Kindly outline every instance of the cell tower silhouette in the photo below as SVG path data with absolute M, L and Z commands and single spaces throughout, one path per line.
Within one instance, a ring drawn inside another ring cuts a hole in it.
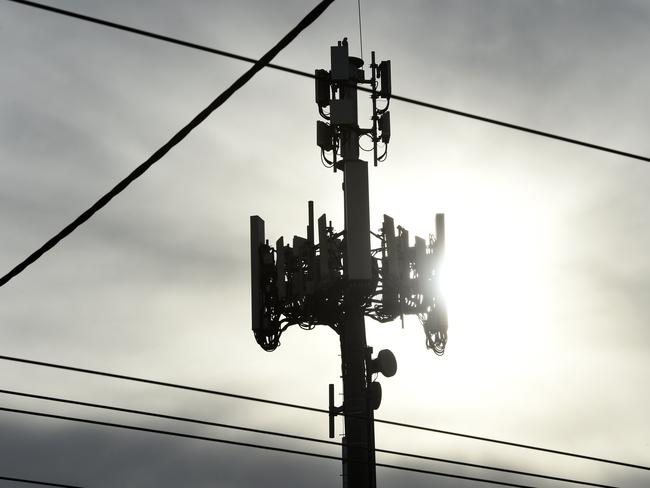
M 293 324 L 308 329 L 321 325 L 329 326 L 340 336 L 343 405 L 334 406 L 334 384 L 329 385 L 330 410 L 329 435 L 334 438 L 334 416 L 342 414 L 345 420 L 345 434 L 342 440 L 343 488 L 372 488 L 376 487 L 374 447 L 374 412 L 381 403 L 381 384 L 373 379 L 375 372 L 391 378 L 397 371 L 397 363 L 394 354 L 385 348 L 372 358 L 372 348 L 367 346 L 364 317 L 369 317 L 379 322 L 389 322 L 408 314 L 417 315 L 423 326 L 427 347 L 440 355 L 444 353 L 447 337 L 447 311 L 440 292 L 439 273 L 445 243 L 444 214 L 437 214 L 435 220 L 436 233 L 427 240 L 416 236 L 414 246 L 410 246 L 408 230 L 398 226 L 396 231 L 393 219 L 385 214 L 382 227 L 375 233 L 370 230 L 368 187 L 368 162 L 359 159 L 359 137 L 368 136 L 373 142 L 374 166 L 385 160 L 391 136 L 389 107 L 391 94 L 391 61 L 375 62 L 375 52 L 371 54 L 370 78 L 365 78 L 362 59 L 349 56 L 347 38 L 331 48 L 331 71 L 320 69 L 315 72 L 315 98 L 320 115 L 327 121 L 317 121 L 317 141 L 323 162 L 335 172 L 343 172 L 344 209 L 345 221 L 344 230 L 336 232 L 324 213 L 314 225 L 314 203 L 309 201 L 307 237 L 294 236 L 290 245 L 281 236 L 273 247 L 265 237 L 264 220 L 257 216 L 250 217 L 251 232 L 252 328 L 256 341 L 267 352 L 277 348 L 282 333 Z M 370 85 L 372 108 L 372 127 L 359 128 L 357 100 L 359 83 Z M 371 239 L 378 241 L 376 247 L 371 247 Z M 318 243 L 314 242 L 317 229 Z

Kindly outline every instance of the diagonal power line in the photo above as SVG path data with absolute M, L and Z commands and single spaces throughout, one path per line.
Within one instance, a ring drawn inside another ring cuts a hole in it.
M 147 37 L 255 64 L 241 77 L 169 141 L 117 185 L 77 218 L 11 270 L 0 278 L 0 288 L 10 281 L 90 218 L 132 182 L 145 172 L 188 134 L 210 114 L 261 69 L 267 67 L 309 78 L 314 78 L 314 74 L 270 63 L 271 59 L 291 41 L 286 38 L 294 39 L 297 34 L 322 13 L 333 0 L 324 1 L 313 11 L 275 47 L 259 60 L 144 30 L 27 0 L 7 0 L 12 2 L 44 10 L 66 16 Z M 440 111 L 544 137 L 650 163 L 650 157 L 635 154 L 519 125 L 450 108 L 399 95 L 392 95 L 393 99 L 423 107 Z M 359 90 L 369 92 L 368 88 L 358 87 Z
M 499 126 L 584 147 L 646 162 L 650 162 L 650 157 L 608 147 L 528 127 L 435 104 L 404 96 L 393 94 L 390 98 L 403 102 Z M 255 63 L 256 59 L 245 56 L 149 31 L 63 9 L 50 6 L 27 0 L 8 0 L 8 1 L 28 6 L 119 30 L 202 51 L 250 63 Z M 265 67 L 308 78 L 315 78 L 315 74 L 296 69 L 270 63 Z M 356 87 L 359 91 L 372 92 L 366 87 Z
M 145 30 L 106 20 L 59 8 L 27 0 L 6 0 L 8 1 L 54 13 L 80 20 L 154 39 L 213 54 L 249 63 L 256 63 L 257 59 L 214 48 Z M 284 67 L 273 63 L 269 63 L 264 67 L 283 71 L 292 74 L 310 78 L 315 78 L 314 74 L 308 73 L 300 70 Z
M 164 156 L 259 71 L 266 67 L 309 78 L 314 78 L 313 74 L 269 62 L 303 30 L 316 19 L 335 0 L 324 0 L 315 8 L 273 48 L 258 60 L 248 57 L 147 31 L 26 0 L 7 0 L 16 3 L 41 9 L 109 27 L 254 64 L 251 68 L 143 163 L 86 211 L 21 263 L 0 279 L 0 287 L 4 285 L 86 221 Z M 650 158 L 643 156 L 494 119 L 398 95 L 392 95 L 395 100 L 549 138 L 650 163 Z M 650 468 L 642 466 L 515 443 L 427 428 L 392 421 L 376 420 L 381 423 L 464 437 L 518 447 L 565 455 L 646 470 Z M 376 450 L 385 453 L 415 457 L 471 466 L 594 486 L 607 486 L 592 483 L 534 474 L 402 453 L 396 451 Z M 251 400 L 314 411 L 327 412 L 321 409 L 196 388 L 184 387 L 190 390 L 219 394 L 236 398 Z M 377 466 L 499 484 L 507 486 L 523 486 L 475 478 L 465 477 L 378 463 Z M 2 408 L 3 410 L 111 426 L 162 433 L 166 432 L 71 418 Z M 0 476 L 0 479 L 42 485 L 67 487 L 72 486 Z M 182 387 L 167 383 L 137 379 L 137 380 L 164 386 Z M 288 436 L 300 439 L 328 443 L 330 442 L 296 436 Z M 93 404 L 86 404 L 98 408 L 121 409 Z M 171 435 L 200 438 L 176 433 L 167 433 Z M 121 375 L 93 372 L 119 378 Z M 157 415 L 139 411 L 132 411 L 144 415 Z M 174 419 L 205 423 L 189 419 L 176 418 Z M 83 372 L 93 371 L 62 367 Z M 66 401 L 47 397 L 40 397 L 56 401 Z M 357 88 L 362 91 L 371 91 L 362 87 Z M 133 379 L 123 375 L 121 379 Z M 317 456 L 338 459 L 330 456 Z M 174 418 L 170 416 L 158 415 L 163 417 Z M 286 452 L 291 450 L 275 449 Z M 251 447 L 268 447 L 247 445 Z M 24 395 L 35 397 L 39 395 Z
M 138 415 L 154 418 L 177 421 L 212 427 L 222 428 L 245 432 L 279 437 L 340 447 L 339 442 L 310 437 L 229 424 L 140 410 L 50 396 L 0 389 L 0 394 L 9 395 L 85 407 L 101 409 L 108 411 Z M 614 486 L 550 475 L 461 461 L 379 448 L 372 449 L 376 453 L 405 457 L 422 461 L 431 461 L 518 475 L 600 488 L 616 488 Z
M 14 483 L 21 483 L 33 485 L 48 486 L 52 487 L 67 488 L 83 488 L 78 485 L 74 485 L 62 484 L 37 480 L 28 479 L 13 477 L 4 476 L 0 476 L 0 480 L 7 481 Z
M 0 360 L 32 365 L 123 380 L 182 390 L 255 402 L 319 413 L 325 413 L 329 414 L 329 410 L 297 404 L 283 402 L 203 388 L 127 375 L 113 373 L 35 360 L 4 355 L 0 355 Z M 650 471 L 650 466 L 636 464 L 591 456 L 565 451 L 545 448 L 537 446 L 456 432 L 388 420 L 374 419 L 374 422 L 393 426 L 458 437 L 548 453 L 636 469 Z
M 168 141 L 113 188 L 79 216 L 0 279 L 0 288 L 24 270 L 90 218 L 162 158 L 175 146 L 179 143 L 193 130 L 243 86 L 306 28 L 320 16 L 334 0 L 323 0 L 310 12 L 287 34 L 249 69 Z

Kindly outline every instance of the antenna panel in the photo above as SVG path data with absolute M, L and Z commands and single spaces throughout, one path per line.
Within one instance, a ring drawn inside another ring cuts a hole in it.
M 251 301 L 252 307 L 251 314 L 253 331 L 264 329 L 264 291 L 262 282 L 263 270 L 263 261 L 261 249 L 265 241 L 265 229 L 264 220 L 257 216 L 250 216 L 250 236 L 251 258 Z

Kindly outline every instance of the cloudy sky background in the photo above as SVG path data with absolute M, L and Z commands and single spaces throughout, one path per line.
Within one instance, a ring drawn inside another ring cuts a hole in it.
M 394 101 L 391 106 L 393 135 L 387 162 L 370 171 L 372 226 L 378 228 L 384 212 L 419 236 L 432 232 L 434 212 L 446 212 L 448 252 L 449 344 L 442 359 L 427 351 L 418 321 L 380 325 L 367 320 L 368 344 L 393 350 L 398 360 L 398 375 L 381 381 L 385 395 L 377 417 L 644 464 L 650 459 L 650 425 L 647 420 L 650 361 L 650 165 L 501 128 Z M 343 228 L 340 176 L 321 167 L 315 142 L 316 111 L 312 81 L 266 69 L 129 189 L 37 263 L 0 290 L 0 353 L 147 377 L 326 408 L 328 383 L 339 381 L 338 337 L 328 329 L 287 331 L 277 352 L 263 353 L 250 333 L 248 217 L 262 215 L 269 239 L 305 233 L 307 199 Z M 93 25 L 3 1 L 0 5 L 0 265 L 4 273 L 80 213 L 154 151 L 248 68 L 247 64 Z M 362 2 L 364 51 L 392 61 L 394 93 L 638 153 L 650 154 L 648 137 L 650 5 L 642 1 L 385 1 Z M 339 463 L 1 413 L 0 475 L 102 487 L 125 486 L 152 487 L 340 486 Z M 50 4 L 258 58 L 312 8 L 315 2 L 234 0 L 179 2 L 156 0 L 98 2 L 69 0 Z M 326 416 L 1 362 L 1 387 L 326 438 Z M 644 472 L 377 425 L 377 447 L 546 473 L 627 487 L 650 485 Z M 358 54 L 356 1 L 339 0 L 275 62 L 306 71 L 329 67 L 329 46 L 345 36 Z M 337 454 L 339 450 L 2 396 L 3 405 Z M 481 485 L 379 469 L 378 485 L 465 487 Z M 512 481 L 493 473 L 382 456 L 382 462 Z M 557 483 L 525 480 L 536 487 Z

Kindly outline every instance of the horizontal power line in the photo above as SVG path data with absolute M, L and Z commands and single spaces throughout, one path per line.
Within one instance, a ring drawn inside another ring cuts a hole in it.
M 287 46 L 305 29 L 315 21 L 335 0 L 323 0 L 315 7 L 273 47 L 265 54 L 248 70 L 243 74 L 180 130 L 167 142 L 153 153 L 146 161 L 141 164 L 107 193 L 79 216 L 0 279 L 0 288 L 23 271 L 89 219 L 161 159 L 174 147 L 178 144 L 208 117 L 212 113 L 224 103 Z
M 271 400 L 250 396 L 231 393 L 217 390 L 191 386 L 175 383 L 143 378 L 129 375 L 125 375 L 71 366 L 22 358 L 0 355 L 0 360 L 9 361 L 33 365 L 93 375 L 106 377 L 114 379 L 123 380 L 164 387 L 231 398 L 256 402 L 278 406 L 291 408 L 320 413 L 329 413 L 328 410 L 285 402 Z
M 36 8 L 58 14 L 93 23 L 162 41 L 182 46 L 249 63 L 256 63 L 257 59 L 206 46 L 145 30 L 140 29 L 102 19 L 63 9 L 26 0 L 8 0 L 8 1 Z M 310 78 L 314 78 L 314 74 L 270 63 L 266 67 L 273 69 L 282 71 L 293 74 Z
M 0 476 L 0 480 L 13 482 L 18 483 L 22 483 L 36 485 L 56 487 L 65 488 L 83 488 L 82 486 L 76 485 L 61 484 L 57 483 L 28 479 L 13 477 L 4 476 Z
M 1 360 L 50 368 L 123 380 L 207 394 L 261 403 L 319 413 L 329 414 L 329 410 L 297 404 L 277 401 L 203 388 L 127 375 L 113 373 L 35 360 L 4 355 L 0 355 Z M 650 467 L 641 465 L 558 450 L 525 444 L 445 430 L 388 420 L 374 419 L 375 422 L 393 426 L 458 437 L 548 453 L 631 468 L 650 471 Z
M 241 431 L 251 433 L 276 436 L 296 440 L 320 443 L 340 447 L 340 443 L 332 441 L 309 437 L 272 431 L 241 426 L 180 416 L 159 413 L 148 411 L 82 401 L 63 398 L 4 389 L 0 389 L 1 394 L 33 399 L 42 400 L 78 406 L 101 409 L 114 412 L 125 413 L 175 421 L 190 423 L 207 426 Z
M 158 434 L 177 437 L 251 448 L 297 455 L 341 461 L 341 457 L 307 451 L 297 450 L 224 439 L 144 427 L 80 418 L 12 408 L 0 407 L 0 411 L 35 416 L 43 418 L 62 420 L 121 429 Z M 465 480 L 518 488 L 534 488 L 532 486 L 487 479 L 421 469 L 382 463 L 375 466 L 386 468 Z
M 149 417 L 190 423 L 213 427 L 223 428 L 246 432 L 280 437 L 335 446 L 340 448 L 342 444 L 338 442 L 303 436 L 228 424 L 152 412 L 68 399 L 10 390 L 0 389 L 0 394 L 9 395 L 33 399 L 51 401 L 71 405 L 95 408 L 111 411 L 145 416 Z M 374 452 L 384 454 L 406 457 L 420 460 L 438 462 L 494 471 L 505 473 L 576 484 L 601 488 L 617 488 L 613 486 L 561 477 L 492 466 L 466 462 L 385 449 L 375 448 Z
M 645 161 L 650 162 L 650 158 L 644 157 L 621 151 L 557 135 L 520 126 L 460 111 L 397 95 L 393 95 L 394 99 L 417 105 L 458 115 L 475 119 L 481 121 L 499 125 L 509 128 L 514 129 L 579 145 Z M 14 2 L 39 8 L 93 22 L 111 27 L 162 40 L 189 47 L 201 49 L 201 50 L 244 61 L 251 62 L 258 64 L 257 60 L 215 49 L 206 47 L 156 34 L 98 19 L 52 7 L 23 0 L 8 0 Z M 398 426 L 426 430 L 433 432 L 460 436 L 472 439 L 498 443 L 512 446 L 539 450 L 551 453 L 560 454 L 609 463 L 642 469 L 650 469 L 646 467 L 598 458 L 573 454 L 561 451 L 547 449 L 481 437 L 427 428 L 391 421 L 375 420 L 378 422 Z M 429 471 L 382 464 L 377 464 L 380 466 L 411 471 L 456 477 L 462 479 L 480 481 L 501 484 L 507 486 L 523 486 L 479 479 L 438 473 Z M 290 73 L 313 78 L 312 74 L 289 68 L 284 67 L 277 65 L 267 64 L 266 66 Z M 513 473 L 524 474 L 528 476 L 536 476 L 545 477 L 547 476 L 514 471 L 491 467 L 470 464 L 459 462 L 455 463 L 468 466 L 480 467 L 486 469 L 495 469 Z M 299 408 L 307 410 L 327 412 L 328 411 L 297 405 L 286 404 L 282 402 L 264 401 L 266 403 L 270 403 L 282 406 L 290 406 L 294 408 Z M 572 480 L 551 477 L 551 479 L 576 483 L 586 484 L 594 486 L 608 486 Z M 2 408 L 1 410 L 52 417 L 52 416 L 43 414 Z M 224 395 L 236 398 L 259 401 L 263 400 L 239 395 L 225 394 Z M 447 461 L 435 458 L 431 458 L 424 456 L 416 456 L 422 459 L 434 460 L 454 463 L 454 461 Z M 163 152 L 159 159 L 188 134 L 184 134 L 177 142 Z M 60 416 L 53 416 L 56 418 L 86 422 L 91 422 L 87 420 L 67 418 Z M 31 483 L 48 485 L 53 486 L 71 486 L 39 482 L 27 481 Z M 377 452 L 387 452 L 391 454 L 413 456 L 405 453 L 378 450 Z M 0 286 L 4 285 L 11 277 L 6 279 L 8 275 L 0 279 Z M 289 436 L 297 439 L 318 441 L 320 440 L 306 438 L 298 436 Z M 142 412 L 133 412 L 145 415 L 152 415 L 161 416 L 161 415 Z M 108 201 L 102 205 L 83 221 L 85 221 L 108 202 Z M 188 419 L 175 418 L 181 420 L 205 423 L 205 422 Z M 332 3 L 333 0 L 324 0 L 321 5 Z M 116 424 L 112 426 L 132 429 L 135 427 L 121 426 Z M 137 429 L 152 432 L 164 433 L 163 432 L 147 429 Z M 170 384 L 166 384 L 159 382 L 154 383 L 164 386 L 173 386 Z M 110 407 L 95 405 L 90 405 L 100 408 L 115 408 Z M 188 388 L 197 391 L 209 392 L 207 390 Z M 277 435 L 284 435 L 279 433 L 264 432 L 259 432 Z M 254 446 L 250 445 L 249 447 L 269 448 L 264 446 Z M 129 183 L 128 183 L 116 193 L 120 193 Z M 210 110 L 203 120 L 216 108 Z M 221 425 L 222 427 L 237 428 L 232 426 Z M 167 433 L 171 435 L 182 435 L 177 433 Z M 111 425 L 107 423 L 99 423 L 102 425 Z M 362 91 L 370 91 L 366 89 L 360 88 Z M 160 148 L 156 154 L 164 149 Z M 174 418 L 169 416 L 162 416 L 168 418 Z M 176 138 L 182 131 L 175 135 Z M 240 428 L 244 430 L 252 430 L 250 429 Z M 11 479 L 1 477 L 0 479 Z M 25 481 L 16 479 L 14 481 Z M 253 71 L 254 67 L 248 71 Z M 71 231 L 66 234 L 70 234 L 75 227 Z M 54 400 L 56 401 L 66 401 L 64 400 Z M 217 393 L 212 390 L 211 393 Z M 328 441 L 319 441 L 329 443 Z M 83 372 L 91 372 L 87 370 Z M 123 379 L 128 379 L 124 376 Z M 144 173 L 146 169 L 141 172 Z M 35 258 L 38 259 L 40 255 Z M 117 376 L 108 374 L 110 376 Z M 51 247 L 57 244 L 55 243 Z M 2 391 L 8 393 L 8 391 Z M 290 452 L 285 450 L 282 451 Z M 53 400 L 53 398 L 48 399 Z
M 499 126 L 555 140 L 646 162 L 650 162 L 650 157 L 608 147 L 524 126 L 439 105 L 404 96 L 394 94 L 390 98 L 403 102 Z M 252 63 L 257 61 L 253 58 L 172 37 L 110 21 L 34 2 L 27 0 L 7 0 L 12 2 L 44 10 L 62 15 L 139 35 L 225 57 L 245 62 Z M 269 68 L 308 78 L 315 78 L 315 74 L 275 64 L 267 64 Z M 358 90 L 368 92 L 372 91 L 364 87 L 357 87 Z

